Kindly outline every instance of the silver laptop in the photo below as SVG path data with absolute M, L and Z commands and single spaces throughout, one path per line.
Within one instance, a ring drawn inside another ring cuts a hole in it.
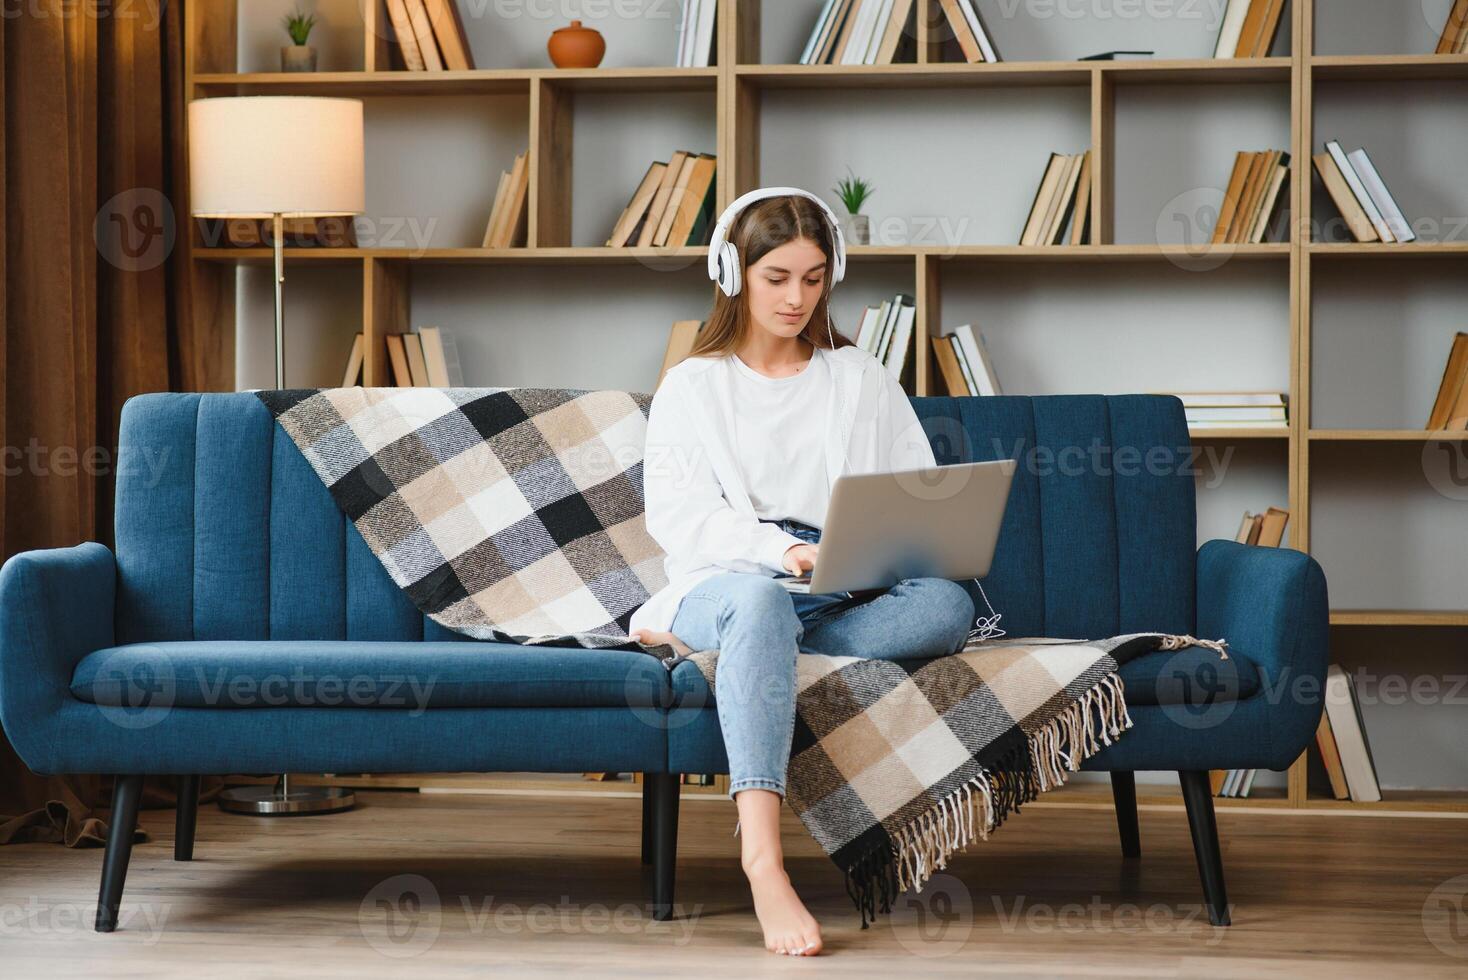
M 1012 459 L 881 473 L 840 475 L 833 488 L 815 570 L 806 576 L 776 576 L 788 591 L 817 594 L 885 589 L 906 577 L 933 577 L 960 580 L 987 576 L 997 541 L 1016 464 Z

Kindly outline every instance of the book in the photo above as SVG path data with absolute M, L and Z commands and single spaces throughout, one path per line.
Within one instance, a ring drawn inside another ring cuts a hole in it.
M 1069 240 L 1070 245 L 1088 244 L 1091 213 L 1091 193 L 1093 181 L 1091 152 L 1087 150 L 1083 155 L 1082 167 L 1077 184 L 1076 196 L 1072 211 L 1071 232 Z
M 1415 240 L 1416 236 L 1363 146 L 1346 155 L 1371 200 L 1381 214 L 1394 239 L 1399 242 L 1409 242 Z
M 1036 245 L 1040 244 L 1047 216 L 1054 196 L 1068 166 L 1069 158 L 1057 153 L 1051 153 L 1039 185 L 1030 211 L 1019 241 L 1022 246 Z
M 808 37 L 798 63 L 805 65 L 812 64 L 814 56 L 819 50 L 822 41 L 838 6 L 837 0 L 826 0 Z
M 1234 218 L 1230 225 L 1226 243 L 1240 243 L 1245 229 L 1252 224 L 1251 217 L 1257 204 L 1265 170 L 1270 166 L 1271 151 L 1260 151 L 1251 154 L 1251 161 Z
M 973 0 L 959 0 L 959 5 L 971 31 L 980 48 L 984 61 L 991 63 L 997 63 L 1000 59 Z
M 364 358 L 364 334 L 359 332 L 355 336 L 350 351 L 342 382 L 341 387 L 351 387 L 357 385 L 361 378 Z
M 490 214 L 482 240 L 481 247 L 487 248 L 491 247 L 499 221 L 502 215 L 508 193 L 511 176 L 508 172 L 501 172 Z
M 1245 511 L 1242 522 L 1234 540 L 1237 543 L 1248 544 L 1255 525 L 1254 515 L 1247 511 Z
M 1286 4 L 1285 0 L 1256 0 L 1256 2 L 1267 2 L 1268 6 L 1261 29 L 1256 42 L 1249 56 L 1256 58 L 1264 58 L 1269 56 L 1278 34 L 1282 21 L 1282 17 Z
M 668 165 L 662 162 L 652 162 L 628 204 L 624 209 L 605 244 L 611 247 L 624 247 L 650 205 Z
M 907 362 L 916 310 L 914 297 L 899 293 L 900 301 L 896 311 L 893 337 L 885 363 L 892 377 L 899 379 Z
M 1327 152 L 1313 155 L 1312 161 L 1326 189 L 1356 241 L 1368 243 L 1380 240 L 1375 228 L 1354 196 L 1331 154 Z
M 1468 38 L 1468 0 L 1456 0 L 1451 8 L 1435 50 L 1435 54 L 1464 53 L 1465 38 Z
M 486 233 L 485 247 L 500 248 L 514 247 L 521 239 L 527 219 L 528 171 L 528 150 L 516 157 L 514 164 L 504 183 L 504 195 L 497 205 Z
M 412 71 L 426 70 L 426 66 L 418 46 L 414 29 L 408 13 L 407 0 L 386 0 L 387 9 L 395 40 L 406 69 Z
M 1336 741 L 1330 725 L 1328 711 L 1322 710 L 1316 733 L 1316 744 L 1334 799 L 1348 799 L 1349 792 Z
M 1352 194 L 1366 214 L 1380 240 L 1385 243 L 1395 242 L 1395 238 L 1345 153 L 1339 142 L 1331 139 L 1325 145 L 1337 166 Z
M 1360 802 L 1372 802 L 1381 800 L 1380 790 L 1364 727 L 1350 677 L 1338 665 L 1330 664 L 1327 672 L 1325 692 L 1326 711 L 1329 715 L 1330 725 L 1335 738 L 1351 799 Z
M 444 64 L 437 47 L 426 5 L 424 0 L 405 0 L 412 32 L 420 54 L 427 70 L 434 72 L 444 70 Z
M 971 324 L 965 324 L 954 328 L 955 344 L 962 353 L 970 368 L 975 386 L 975 394 L 989 396 L 1002 394 L 1001 387 L 981 334 L 975 331 Z
M 676 65 L 680 67 L 710 67 L 713 62 L 713 41 L 715 30 L 717 0 L 683 0 L 683 15 L 680 29 Z
M 1156 51 L 1146 50 L 1116 50 L 1103 52 L 1082 57 L 1077 60 L 1086 61 L 1119 61 L 1146 60 L 1154 57 Z
M 1055 209 L 1043 234 L 1041 244 L 1049 245 L 1060 244 L 1072 211 L 1081 170 L 1086 154 L 1078 154 L 1070 157 L 1064 176 L 1055 197 Z
M 668 370 L 685 359 L 695 343 L 697 335 L 703 324 L 698 320 L 676 321 L 671 328 L 662 365 L 659 371 L 654 390 L 660 385 Z
M 432 387 L 455 387 L 463 382 L 457 371 L 458 365 L 456 353 L 451 367 L 449 356 L 449 346 L 440 328 L 429 326 L 417 328 L 427 375 L 427 384 Z
M 1161 392 L 1178 398 L 1186 408 L 1218 406 L 1224 407 L 1235 406 L 1283 406 L 1287 404 L 1286 394 L 1275 392 Z
M 648 210 L 638 236 L 637 244 L 641 247 L 652 246 L 678 182 L 690 154 L 680 150 L 672 155 Z
M 1281 192 L 1290 171 L 1290 154 L 1282 152 L 1277 159 L 1262 201 L 1257 211 L 1254 226 L 1246 241 L 1255 244 L 1264 242 L 1267 236 L 1271 220 L 1281 201 Z
M 401 387 L 412 387 L 413 383 L 407 359 L 405 345 L 401 334 L 387 334 L 384 339 L 387 347 L 394 385 Z
M 406 333 L 401 336 L 409 369 L 409 373 L 413 387 L 429 387 L 430 385 L 420 337 L 417 333 Z
M 1271 506 L 1265 512 L 1260 523 L 1260 532 L 1256 544 L 1262 547 L 1281 547 L 1284 540 L 1284 532 L 1290 515 L 1288 511 Z
M 1240 35 L 1234 50 L 1233 58 L 1257 58 L 1266 57 L 1275 39 L 1281 20 L 1285 0 L 1251 0 L 1240 29 Z
M 708 215 L 714 207 L 716 165 L 716 157 L 709 154 L 701 154 L 691 158 L 691 172 L 675 211 L 665 242 L 668 247 L 680 247 L 691 243 L 690 238 L 700 215 Z
M 895 0 L 889 20 L 875 59 L 875 64 L 892 64 L 897 62 L 904 49 L 906 38 L 916 36 L 915 29 L 910 35 L 907 30 L 907 25 L 913 16 L 915 0 Z
M 954 341 L 952 335 L 945 335 L 930 338 L 948 396 L 965 396 L 977 394 L 969 389 L 954 351 Z
M 1228 4 L 1220 24 L 1220 29 L 1215 48 L 1214 58 L 1231 58 L 1235 57 L 1249 8 L 1249 0 L 1228 0 Z
M 939 0 L 942 10 L 948 21 L 967 63 L 980 63 L 986 59 L 977 38 L 970 28 L 968 19 L 959 5 L 960 0 Z
M 863 47 L 860 53 L 859 64 L 874 64 L 882 39 L 885 34 L 887 21 L 890 17 L 893 0 L 881 0 L 876 6 L 873 20 L 865 38 Z
M 950 336 L 952 346 L 969 394 L 975 396 L 980 395 L 980 389 L 977 377 L 977 372 L 982 370 L 981 366 L 976 363 L 971 363 L 967 352 L 957 336 Z
M 821 26 L 821 32 L 810 63 L 823 64 L 830 63 L 840 36 L 853 12 L 855 0 L 837 0 L 828 21 Z
M 1468 428 L 1468 406 L 1459 408 L 1464 402 L 1468 388 L 1468 333 L 1458 332 L 1454 338 L 1437 395 L 1426 426 L 1427 430 L 1436 431 Z
M 447 69 L 454 70 L 472 70 L 476 67 L 457 5 L 456 0 L 424 0 L 432 30 Z
M 1242 197 L 1245 183 L 1254 160 L 1254 153 L 1242 151 L 1236 154 L 1235 164 L 1227 185 L 1217 221 L 1210 244 L 1220 244 L 1226 242 Z
M 854 46 L 854 35 L 863 29 L 876 0 L 854 0 L 854 5 L 841 29 L 840 33 L 830 54 L 830 64 L 847 64 L 848 51 Z

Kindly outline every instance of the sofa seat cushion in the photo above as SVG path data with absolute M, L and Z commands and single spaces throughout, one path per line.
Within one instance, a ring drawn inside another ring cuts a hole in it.
M 138 643 L 100 649 L 84 657 L 74 672 L 70 691 L 80 700 L 101 705 L 139 707 L 151 704 L 207 708 L 300 707 L 460 708 L 465 707 L 657 707 L 668 686 L 667 671 L 657 658 L 638 651 L 553 647 L 470 641 L 211 640 Z
M 1132 659 L 1120 667 L 1119 674 L 1123 681 L 1127 705 L 1174 705 L 1202 708 L 1215 704 L 1246 700 L 1258 692 L 1261 686 L 1258 668 L 1245 656 L 1230 649 L 1228 660 L 1222 660 L 1213 651 L 1198 647 L 1189 647 L 1176 651 L 1154 651 Z M 709 687 L 694 663 L 684 661 L 677 664 L 671 675 L 675 704 L 684 708 L 712 705 Z

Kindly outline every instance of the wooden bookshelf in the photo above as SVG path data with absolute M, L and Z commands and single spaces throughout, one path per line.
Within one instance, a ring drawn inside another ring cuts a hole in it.
M 1385 277 L 1468 255 L 1468 242 L 1385 245 L 1312 241 L 1314 118 L 1316 88 L 1340 83 L 1385 86 L 1416 82 L 1468 83 L 1468 55 L 1316 55 L 1315 20 L 1329 6 L 1317 0 L 1290 0 L 1290 53 L 1258 59 L 1172 59 L 1118 62 L 1017 60 L 975 65 L 952 62 L 938 0 L 917 0 L 915 60 L 906 64 L 859 66 L 760 63 L 762 21 L 777 0 L 720 0 L 713 67 L 497 68 L 430 73 L 393 70 L 382 0 L 363 0 L 361 69 L 298 75 L 240 69 L 241 18 L 253 16 L 240 0 L 186 0 L 185 98 L 270 94 L 302 94 L 452 101 L 455 97 L 508 96 L 526 100 L 526 127 L 514 151 L 530 147 L 528 246 L 503 249 L 435 245 L 423 248 L 288 248 L 286 264 L 345 277 L 359 276 L 367 385 L 388 383 L 384 335 L 409 330 L 414 279 L 448 266 L 623 269 L 641 266 L 697 277 L 706 253 L 702 247 L 617 249 L 573 244 L 571 201 L 577 96 L 708 96 L 717 170 L 716 209 L 762 183 L 783 182 L 760 167 L 773 148 L 761 145 L 762 113 L 770 100 L 843 97 L 890 91 L 955 98 L 1030 89 L 1056 100 L 1083 100 L 1093 158 L 1090 215 L 1094 245 L 1031 247 L 1005 244 L 858 246 L 850 250 L 853 266 L 894 270 L 917 301 L 914 363 L 902 380 L 915 396 L 944 393 L 930 340 L 968 314 L 944 292 L 985 273 L 1116 275 L 1131 285 L 1176 268 L 1194 274 L 1202 285 L 1249 269 L 1247 282 L 1287 283 L 1288 365 L 1290 423 L 1276 429 L 1196 429 L 1194 440 L 1261 453 L 1282 477 L 1291 518 L 1288 546 L 1311 550 L 1311 454 L 1355 445 L 1370 450 L 1464 438 L 1464 433 L 1435 433 L 1397 428 L 1331 428 L 1311 422 L 1313 276 L 1348 267 L 1352 276 Z M 1119 129 L 1118 102 L 1179 86 L 1204 97 L 1241 91 L 1266 92 L 1288 103 L 1288 146 L 1293 160 L 1286 202 L 1292 218 L 1285 242 L 1219 247 L 1118 240 Z M 206 247 L 193 229 L 186 235 L 195 319 L 213 342 L 208 388 L 234 389 L 236 268 L 269 265 L 270 249 Z M 1241 808 L 1468 812 L 1468 794 L 1385 793 L 1383 803 L 1364 805 L 1307 797 L 1303 756 L 1289 771 L 1287 787 L 1255 788 L 1259 796 L 1217 803 Z M 1468 629 L 1468 610 L 1336 609 L 1330 614 L 1333 628 Z M 422 784 L 451 789 L 461 777 L 448 776 Z M 519 791 L 510 777 L 477 777 Z M 626 781 L 576 791 L 630 787 Z M 1066 792 L 1065 800 L 1087 800 L 1086 792 Z

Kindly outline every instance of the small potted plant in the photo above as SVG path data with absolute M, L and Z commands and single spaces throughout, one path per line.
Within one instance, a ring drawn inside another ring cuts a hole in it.
M 315 71 L 317 62 L 316 48 L 307 45 L 308 37 L 316 22 L 316 16 L 305 14 L 298 9 L 294 13 L 286 15 L 281 22 L 293 43 L 282 47 L 281 52 L 282 70 L 288 72 L 308 72 Z
M 853 175 L 841 180 L 835 189 L 848 213 L 845 223 L 845 233 L 849 244 L 862 245 L 870 244 L 869 216 L 860 213 L 861 208 L 874 192 L 874 187 L 869 182 Z

